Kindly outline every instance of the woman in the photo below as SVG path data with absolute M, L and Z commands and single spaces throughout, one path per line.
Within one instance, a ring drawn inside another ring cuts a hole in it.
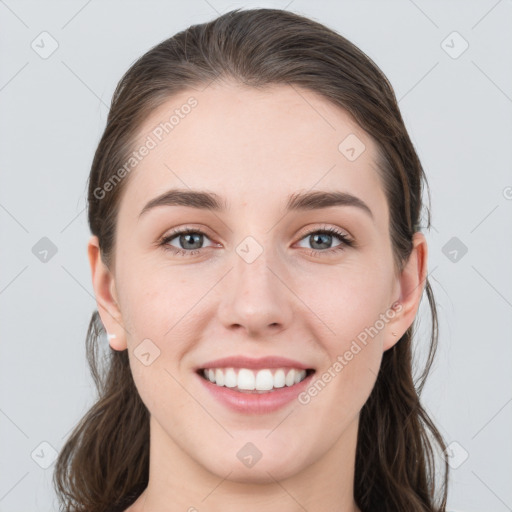
M 93 316 L 87 337 L 88 358 L 99 392 L 98 400 L 68 439 L 58 458 L 53 481 L 65 510 L 82 511 L 351 511 L 445 511 L 448 473 L 445 461 L 443 475 L 435 474 L 435 452 L 446 449 L 442 437 L 420 403 L 419 396 L 437 345 L 437 318 L 434 298 L 427 277 L 427 243 L 419 228 L 425 174 L 404 125 L 391 85 L 375 64 L 349 41 L 325 26 L 286 10 L 233 10 L 211 22 L 190 27 L 146 52 L 125 74 L 115 91 L 106 127 L 94 157 L 89 180 L 89 259 L 98 308 Z M 411 361 L 414 321 L 424 290 L 432 310 L 432 334 L 428 364 L 419 382 L 413 382 Z M 106 336 L 110 349 L 104 375 L 98 363 L 98 337 Z

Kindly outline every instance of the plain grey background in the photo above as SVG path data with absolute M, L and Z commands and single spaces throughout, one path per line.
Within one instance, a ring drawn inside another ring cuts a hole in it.
M 512 285 L 512 30 L 512 4 L 511 0 L 449 1 L 416 0 L 227 2 L 223 0 L 163 1 L 28 1 L 0 0 L 0 144 L 0 224 L 1 228 L 0 277 L 1 344 L 0 371 L 0 512 L 58 510 L 51 483 L 55 451 L 61 448 L 67 435 L 95 400 L 95 391 L 86 365 L 84 345 L 87 328 L 95 303 L 86 251 L 89 231 L 86 219 L 86 182 L 93 154 L 105 124 L 114 86 L 133 61 L 155 44 L 190 25 L 204 22 L 236 7 L 283 7 L 323 22 L 355 43 L 379 65 L 394 87 L 406 125 L 426 171 L 432 191 L 432 230 L 425 232 L 429 245 L 429 271 L 440 314 L 440 350 L 423 396 L 426 405 L 451 448 L 450 510 L 467 512 L 512 511 Z M 429 326 L 425 297 L 420 312 L 422 327 Z

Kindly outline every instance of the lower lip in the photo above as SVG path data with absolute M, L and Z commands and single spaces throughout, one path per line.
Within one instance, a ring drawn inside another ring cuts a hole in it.
M 310 383 L 315 372 L 313 372 L 299 383 L 292 386 L 286 386 L 267 393 L 248 393 L 240 392 L 224 386 L 218 386 L 197 374 L 197 376 L 209 392 L 219 401 L 230 409 L 240 413 L 251 414 L 264 414 L 273 412 L 283 407 L 293 401 L 302 392 L 307 388 Z

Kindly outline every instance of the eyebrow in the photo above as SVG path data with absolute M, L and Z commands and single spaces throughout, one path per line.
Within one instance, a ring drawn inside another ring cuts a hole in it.
M 372 212 L 368 205 L 361 199 L 349 193 L 340 191 L 313 191 L 309 192 L 300 192 L 289 195 L 285 209 L 288 211 L 307 211 L 327 208 L 335 206 L 350 206 L 358 208 L 363 211 L 373 219 L 374 217 Z M 140 213 L 139 218 L 146 212 L 160 206 L 184 206 L 204 210 L 208 210 L 217 212 L 221 212 L 227 210 L 227 204 L 226 200 L 212 192 L 188 190 L 186 189 L 171 189 L 149 201 L 144 207 Z

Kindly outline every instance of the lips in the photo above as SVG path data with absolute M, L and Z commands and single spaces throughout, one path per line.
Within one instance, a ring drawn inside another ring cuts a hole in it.
M 291 403 L 309 384 L 315 371 L 311 366 L 296 360 L 279 356 L 270 356 L 259 358 L 249 358 L 245 356 L 232 356 L 207 362 L 196 368 L 196 373 L 200 378 L 202 385 L 215 399 L 232 410 L 244 414 L 268 414 Z
M 196 370 L 199 375 L 219 386 L 225 386 L 229 388 L 235 388 L 239 391 L 251 391 L 260 392 L 297 384 L 315 370 L 300 362 L 279 356 L 269 356 L 262 358 L 249 358 L 245 356 L 233 356 L 208 362 Z
M 272 413 L 293 403 L 302 392 L 310 385 L 313 378 L 314 370 L 310 373 L 305 370 L 300 370 L 309 374 L 302 380 L 289 386 L 285 386 L 262 391 L 255 390 L 241 390 L 237 388 L 229 388 L 224 385 L 220 386 L 201 375 L 201 371 L 197 371 L 197 376 L 198 382 L 208 395 L 223 406 L 230 410 L 240 414 L 254 414 L 259 415 Z
M 258 370 L 261 369 L 284 368 L 310 370 L 314 370 L 311 366 L 295 360 L 279 356 L 268 356 L 260 358 L 249 358 L 245 356 L 232 356 L 207 362 L 197 367 L 196 371 L 212 368 L 242 368 Z

